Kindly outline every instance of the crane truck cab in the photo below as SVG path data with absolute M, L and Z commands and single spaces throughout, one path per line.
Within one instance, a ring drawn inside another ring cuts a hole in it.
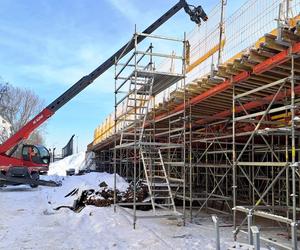
M 48 149 L 42 145 L 28 145 L 24 144 L 22 148 L 22 160 L 25 161 L 29 161 L 33 163 L 34 164 L 38 164 L 38 166 L 32 166 L 32 170 L 36 170 L 41 174 L 45 174 L 49 171 L 50 155 Z
M 10 156 L 11 161 L 9 165 L 0 166 L 0 170 L 1 174 L 7 177 L 12 178 L 23 178 L 38 181 L 40 174 L 45 174 L 49 171 L 50 156 L 49 152 L 47 148 L 41 145 L 31 145 L 25 144 L 21 147 L 21 151 L 15 152 L 14 157 Z M 2 184 L 17 185 L 23 183 L 9 181 L 2 182 Z M 32 187 L 37 187 L 37 184 L 33 183 L 29 185 Z M 1 185 L 1 180 L 0 184 Z

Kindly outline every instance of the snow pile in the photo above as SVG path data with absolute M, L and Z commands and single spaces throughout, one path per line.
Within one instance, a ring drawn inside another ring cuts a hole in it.
M 63 159 L 50 164 L 48 173 L 49 175 L 53 175 L 66 176 L 66 171 L 70 169 L 75 169 L 75 173 L 77 173 L 81 170 L 83 170 L 87 168 L 85 153 L 86 152 L 79 152 L 81 153 L 74 154 Z
M 105 182 L 109 188 L 114 188 L 114 174 L 94 172 L 83 175 L 73 176 L 63 176 L 65 177 L 57 176 L 41 176 L 42 179 L 49 180 L 60 181 L 62 182 L 62 186 L 58 188 L 52 189 L 47 190 L 47 195 L 48 199 L 52 205 L 52 209 L 58 206 L 65 205 L 71 206 L 76 198 L 80 195 L 82 191 L 91 189 L 98 190 L 100 182 Z M 116 177 L 116 186 L 118 190 L 122 191 L 126 191 L 129 185 L 123 178 L 118 175 Z M 78 189 L 77 196 L 64 197 L 74 189 Z M 60 190 L 57 194 L 56 190 Z
M 47 196 L 52 199 L 51 204 L 56 206 L 63 205 L 72 205 L 73 202 L 77 197 L 72 196 L 67 198 L 63 197 L 74 189 L 78 189 L 78 195 L 82 194 L 82 191 L 91 189 L 98 190 L 100 182 L 105 182 L 109 188 L 114 188 L 114 175 L 106 173 L 97 173 L 95 172 L 83 175 L 73 176 L 66 176 L 66 171 L 70 169 L 74 169 L 76 174 L 81 170 L 89 169 L 93 168 L 93 163 L 92 158 L 94 157 L 93 154 L 85 154 L 85 152 L 80 152 L 80 153 L 69 156 L 63 159 L 50 164 L 48 174 L 48 176 L 41 176 L 42 179 L 47 180 L 52 180 L 56 182 L 61 182 L 63 187 L 63 191 L 58 194 L 49 192 Z M 119 191 L 126 191 L 129 185 L 123 178 L 117 175 L 116 178 L 116 186 Z
M 94 160 L 95 156 L 95 153 L 93 152 L 87 152 L 86 155 L 86 168 L 91 169 L 89 170 L 94 170 L 96 169 L 96 165 Z

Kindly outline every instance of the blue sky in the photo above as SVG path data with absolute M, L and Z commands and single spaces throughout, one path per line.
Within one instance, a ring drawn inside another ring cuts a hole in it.
M 144 29 L 177 2 L 176 0 L 153 0 L 149 1 L 131 0 L 26 0 L 1 0 L 0 17 L 0 76 L 5 80 L 16 86 L 22 86 L 32 89 L 44 100 L 47 105 L 83 76 L 89 73 L 98 66 L 124 44 L 132 35 L 135 23 L 140 31 Z M 113 109 L 114 93 L 113 68 L 97 79 L 94 83 L 63 107 L 47 122 L 46 131 L 46 146 L 61 148 L 68 140 L 72 134 L 78 135 L 80 149 L 84 150 L 87 144 L 92 141 L 94 130 Z M 177 37 L 182 36 L 183 32 L 192 30 L 194 25 L 182 10 L 155 33 L 160 34 L 167 34 Z M 206 10 L 211 9 L 219 0 L 192 0 L 188 2 L 196 5 L 201 3 Z M 238 0 L 231 4 L 229 0 L 229 12 L 233 12 L 237 5 Z M 239 6 L 245 0 L 238 2 Z

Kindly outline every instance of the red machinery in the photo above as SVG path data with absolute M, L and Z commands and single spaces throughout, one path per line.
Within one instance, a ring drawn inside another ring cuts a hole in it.
M 126 44 L 102 64 L 88 75 L 87 75 L 82 78 L 49 105 L 15 134 L 12 136 L 0 146 L 0 184 L 11 184 L 26 183 L 35 186 L 41 184 L 45 185 L 45 183 L 39 180 L 39 173 L 48 171 L 48 168 L 50 159 L 48 150 L 44 146 L 36 145 L 24 145 L 21 150 L 21 156 L 17 157 L 13 156 L 21 142 L 29 137 L 30 134 L 56 112 L 60 108 L 74 97 L 89 85 L 97 78 L 107 70 L 114 64 L 115 58 L 122 58 L 133 49 L 134 45 L 132 41 L 131 41 Z M 192 21 L 200 26 L 201 20 L 207 21 L 207 16 L 201 6 L 196 7 L 187 4 L 185 0 L 180 0 L 179 2 L 147 28 L 143 33 L 150 34 L 153 32 L 180 10 L 183 8 L 190 17 Z M 139 43 L 146 37 L 139 37 L 137 42 Z

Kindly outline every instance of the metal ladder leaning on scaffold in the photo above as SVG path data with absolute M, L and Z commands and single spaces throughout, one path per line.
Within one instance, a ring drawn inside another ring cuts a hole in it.
M 154 79 L 153 76 L 140 76 L 137 69 L 132 75 L 129 85 L 129 89 L 125 103 L 125 111 L 122 120 L 122 127 L 124 128 L 121 133 L 120 141 L 120 145 L 127 143 L 136 143 L 141 141 L 143 136 L 144 127 L 146 120 L 152 95 L 152 91 Z
M 155 208 L 158 207 L 164 209 L 172 210 L 175 213 L 177 213 L 171 188 L 169 180 L 167 174 L 163 158 L 161 151 L 158 147 L 149 146 L 145 145 L 146 146 L 141 146 L 140 153 L 142 160 L 144 168 L 145 176 L 152 205 L 154 214 L 156 212 Z

